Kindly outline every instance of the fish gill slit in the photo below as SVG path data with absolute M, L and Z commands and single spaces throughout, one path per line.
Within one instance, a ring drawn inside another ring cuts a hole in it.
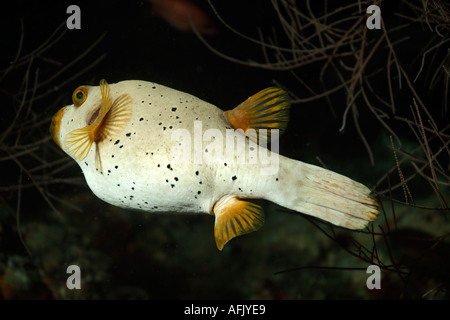
M 89 125 L 93 124 L 99 115 L 101 109 L 101 105 L 99 105 L 91 116 L 88 122 L 88 126 Z

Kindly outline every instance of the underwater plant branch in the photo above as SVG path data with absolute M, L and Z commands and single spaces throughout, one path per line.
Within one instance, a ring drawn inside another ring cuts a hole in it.
M 347 115 L 350 109 L 354 107 L 354 103 L 357 98 L 361 93 L 362 90 L 360 89 L 357 93 L 352 95 L 352 99 L 347 105 L 344 111 L 342 118 L 342 124 L 338 131 L 341 133 L 343 133 L 345 129 L 347 119 Z
M 370 145 L 361 129 L 358 119 L 357 108 L 355 103 L 354 106 L 352 109 L 354 123 L 358 133 L 362 141 L 366 148 L 366 150 L 368 153 L 369 159 L 372 166 L 375 166 L 375 162 L 374 157 L 371 146 Z
M 16 226 L 19 239 L 22 244 L 30 257 L 32 256 L 31 252 L 23 237 L 20 226 L 20 216 L 22 197 L 22 188 L 18 188 L 17 195 L 16 216 Z M 21 186 L 23 177 L 23 170 L 24 169 L 20 168 L 19 173 L 18 185 Z
M 21 31 L 20 34 L 18 47 L 17 52 L 9 68 L 4 71 L 2 71 L 0 72 L 1 76 L 0 77 L 0 81 L 2 81 L 7 75 L 11 70 L 13 70 L 19 59 L 21 55 L 23 46 L 24 36 L 24 22 L 22 17 L 20 20 L 20 27 Z
M 306 266 L 296 267 L 289 269 L 274 272 L 274 275 L 282 274 L 296 271 L 309 270 L 307 269 L 324 270 L 332 270 L 343 271 L 341 270 L 350 271 L 348 270 L 355 271 L 366 271 L 367 269 L 368 268 L 360 267 L 346 267 L 328 266 L 312 265 L 308 265 Z
M 392 191 L 391 183 L 389 174 L 390 173 L 386 172 L 386 177 L 388 185 L 389 194 L 388 198 L 391 206 L 391 212 L 394 225 L 394 230 L 397 230 L 398 228 L 396 212 Z M 383 203 L 380 201 L 382 208 L 383 215 L 386 223 L 388 232 L 391 232 L 389 221 L 387 217 L 386 212 L 383 206 Z
M 332 88 L 327 90 L 320 93 L 318 93 L 309 97 L 301 98 L 297 98 L 292 100 L 291 103 L 305 103 L 313 101 L 329 96 L 329 95 L 338 91 L 345 87 L 349 84 L 351 80 L 347 80 L 349 81 L 340 84 Z
M 408 160 L 417 161 L 415 162 L 423 163 L 423 167 L 419 170 L 424 170 L 428 165 L 429 161 L 414 156 L 416 152 L 423 150 L 421 145 L 420 145 L 410 152 L 405 151 L 400 148 L 393 150 L 393 152 L 397 152 L 396 151 L 404 156 L 402 159 L 397 159 L 398 163 L 390 169 L 388 170 L 387 175 L 398 169 L 397 168 L 404 162 Z M 418 173 L 417 172 L 409 175 L 408 177 L 404 178 L 404 183 L 401 182 L 391 187 L 389 182 L 389 189 L 383 190 L 379 190 L 378 194 L 382 195 L 387 193 L 390 189 L 394 190 L 400 187 L 404 188 L 403 187 L 403 183 L 407 184 L 406 183 L 410 181 L 416 177 Z M 411 126 L 417 124 L 408 119 L 397 117 L 398 120 L 405 121 Z M 385 177 L 381 177 L 375 184 L 375 188 L 378 188 L 381 183 L 385 180 L 387 176 Z M 450 142 L 450 139 L 449 139 L 440 150 L 443 150 L 447 148 Z M 434 135 L 429 138 L 429 142 L 436 139 L 436 137 L 441 135 Z M 441 169 L 440 173 L 445 177 L 450 180 L 448 176 Z M 438 155 L 441 151 L 433 156 L 433 162 Z M 446 130 L 445 129 L 440 131 L 442 132 Z
M 450 40 L 450 39 L 446 39 L 429 48 L 423 53 L 422 58 L 421 65 L 419 70 L 416 76 L 413 81 L 414 82 L 416 82 L 423 70 L 423 68 L 425 64 L 425 59 L 427 54 L 433 51 L 435 51 L 435 49 L 439 48 L 447 42 L 449 42 Z
M 381 19 L 381 23 L 384 24 L 382 28 L 385 35 L 385 38 L 390 49 L 393 55 L 395 61 L 397 61 L 397 66 L 404 78 L 410 90 L 419 104 L 427 115 L 430 120 L 434 122 L 432 119 L 432 117 L 427 109 L 419 95 L 415 89 L 414 86 L 410 80 L 408 75 L 406 71 L 404 69 L 399 62 L 399 60 L 390 40 L 385 27 L 383 19 Z
M 449 207 L 445 200 L 445 198 L 440 191 L 438 187 L 437 185 L 436 187 L 436 180 L 424 174 L 423 170 L 419 169 L 415 163 L 413 162 L 411 163 L 414 169 L 416 169 L 417 173 L 421 176 L 428 182 L 430 186 L 433 190 L 437 196 L 443 209 L 449 209 Z
M 58 202 L 62 204 L 66 207 L 71 209 L 82 214 L 83 210 L 80 206 L 75 205 L 73 202 L 68 201 L 56 196 L 51 193 L 48 193 L 49 198 L 53 199 L 53 200 Z
M 67 31 L 66 21 L 62 22 L 55 30 L 40 46 L 33 50 L 29 53 L 17 59 L 16 63 L 12 64 L 7 68 L 0 71 L 5 76 L 12 70 L 20 67 L 28 63 L 36 57 L 38 57 L 46 51 L 63 38 Z M 22 33 L 24 37 L 24 29 L 22 29 Z M 62 29 L 62 32 L 59 30 Z
M 91 69 L 100 62 L 106 57 L 106 54 L 103 54 L 85 67 L 79 72 L 75 73 L 71 76 L 66 78 L 65 80 L 60 82 L 58 86 L 55 86 L 40 94 L 35 97 L 36 101 L 47 96 L 51 94 L 70 83 L 75 79 L 79 78 L 81 75 L 85 73 Z
M 408 273 L 402 266 L 395 262 L 393 258 L 391 260 L 392 264 L 384 264 L 379 258 L 374 248 L 370 249 L 354 239 L 351 239 L 352 246 L 350 247 L 346 246 L 339 241 L 335 232 L 335 229 L 341 229 L 338 227 L 329 225 L 326 223 L 318 222 L 315 218 L 301 215 L 319 230 L 327 237 L 338 245 L 343 250 L 352 256 L 359 259 L 364 262 L 371 264 L 377 264 L 382 269 L 386 271 L 392 271 L 399 274 L 404 277 L 408 275 Z M 358 231 L 358 233 L 365 233 L 370 234 L 372 238 L 376 236 L 380 236 L 384 237 L 386 242 L 387 235 L 381 227 L 381 233 L 376 233 L 373 231 Z M 299 271 L 305 267 L 297 267 L 276 272 L 281 273 Z M 321 225 L 323 224 L 330 227 L 330 231 L 326 231 Z M 287 210 L 286 210 L 280 210 L 290 213 L 297 214 Z M 373 246 L 375 246 L 375 242 L 373 242 Z M 328 267 L 331 269 L 336 267 Z M 364 268 L 365 271 L 368 268 Z M 391 252 L 390 255 L 392 257 Z
M 0 145 L 2 145 L 4 141 L 9 135 L 10 133 L 16 125 L 21 115 L 22 110 L 24 107 L 26 103 L 26 94 L 23 95 L 13 119 L 8 127 L 2 134 L 0 137 Z M 31 60 L 25 72 L 24 79 L 23 77 L 23 82 L 25 86 L 25 88 L 28 88 L 29 75 L 31 67 L 32 61 L 33 60 Z M 27 92 L 29 91 L 24 91 Z
M 383 235 L 382 238 L 384 241 L 385 245 L 387 249 L 388 256 L 391 263 L 390 267 L 394 268 L 393 269 L 403 282 L 406 282 L 409 277 L 410 273 L 405 271 L 401 270 L 399 263 L 395 262 L 395 260 L 392 254 L 392 250 L 390 245 L 388 241 L 388 234 L 386 233 L 381 225 L 378 226 Z
M 259 40 L 254 39 L 243 34 L 231 27 L 218 13 L 216 8 L 212 4 L 210 0 L 209 2 L 218 18 L 226 27 L 239 36 L 251 42 L 262 46 L 268 49 L 274 50 L 274 56 L 278 57 L 276 62 L 269 62 L 267 51 L 263 49 L 265 63 L 256 62 L 251 60 L 247 61 L 229 56 L 212 47 L 201 35 L 194 27 L 194 31 L 200 40 L 204 43 L 206 47 L 219 56 L 232 62 L 248 66 L 261 68 L 269 70 L 288 70 L 300 67 L 311 63 L 315 61 L 319 61 L 333 57 L 343 57 L 352 55 L 352 52 L 347 52 L 337 53 L 337 48 L 344 46 L 348 35 L 358 24 L 358 22 L 351 27 L 344 36 L 341 37 L 337 43 L 332 43 L 326 46 L 320 41 L 323 45 L 318 48 L 313 45 L 312 39 L 321 37 L 327 28 L 331 28 L 333 26 L 325 26 L 317 27 L 317 19 L 306 18 L 310 20 L 308 24 L 300 26 L 294 22 L 290 23 L 285 20 L 279 9 L 277 10 L 280 22 L 284 28 L 286 37 L 291 40 L 291 44 L 299 44 L 303 49 L 299 50 L 297 45 L 294 45 L 289 48 L 283 48 L 275 44 L 271 44 L 263 39 Z M 316 26 L 316 31 L 310 36 L 300 40 L 300 30 L 292 30 L 293 26 L 298 29 L 303 29 L 309 27 L 309 25 Z M 296 21 L 301 13 L 290 6 L 288 11 L 291 16 L 294 11 L 297 18 L 290 18 Z M 293 57 L 288 59 L 281 52 L 293 53 Z M 326 52 L 331 49 L 334 49 L 332 53 Z M 358 21 L 362 21 L 360 17 Z
M 432 155 L 424 128 L 420 112 L 415 99 L 413 99 L 414 104 L 416 112 L 416 116 L 414 116 L 415 120 L 417 115 L 417 120 L 416 120 L 419 130 L 420 134 L 420 138 L 419 142 L 423 147 L 426 156 L 428 160 L 429 167 L 434 181 L 437 181 L 437 179 L 431 155 Z M 434 121 L 430 123 L 434 124 Z M 437 184 L 434 186 L 437 187 Z
M 45 86 L 51 82 L 53 82 L 57 77 L 77 63 L 81 60 L 97 46 L 103 39 L 106 35 L 106 33 L 104 33 L 99 37 L 85 50 L 80 54 L 78 55 L 72 60 L 62 68 L 56 72 L 50 77 L 44 81 L 40 82 L 39 87 L 41 87 Z M 85 72 L 85 70 L 82 71 Z
M 418 159 L 417 160 L 426 164 L 424 166 L 422 169 L 427 167 L 431 170 L 432 178 L 435 182 L 437 189 L 438 187 L 439 181 L 436 174 L 436 170 L 439 170 L 445 177 L 445 175 L 442 171 L 442 167 L 436 160 L 437 156 L 441 153 L 444 148 L 448 150 L 448 146 L 450 139 L 444 145 L 438 152 L 434 154 L 429 147 L 429 142 L 424 133 L 425 132 L 423 124 L 420 117 L 420 112 L 416 116 L 413 112 L 415 128 L 417 126 L 419 133 L 417 133 L 413 126 L 411 122 L 408 124 L 415 135 L 420 147 L 424 152 L 426 156 L 426 162 Z M 430 125 L 434 126 L 436 124 L 430 120 Z M 433 139 L 437 137 L 440 137 L 440 135 L 434 135 Z M 435 162 L 439 169 L 435 169 Z M 444 142 L 441 137 L 440 139 L 443 143 Z
M 390 135 L 394 137 L 397 143 L 401 147 L 402 145 L 401 140 L 393 129 L 384 121 L 380 115 L 380 113 L 386 116 L 386 114 L 372 106 L 371 102 L 370 102 L 365 90 L 364 87 L 361 90 L 364 100 L 369 109 L 377 119 L 380 124 L 388 131 Z M 366 84 L 368 84 L 368 82 L 366 79 Z
M 392 137 L 391 135 L 390 137 L 391 145 L 394 156 L 395 162 L 400 180 L 404 196 L 405 202 L 407 204 L 409 204 L 408 199 L 409 198 L 413 204 L 414 200 L 405 179 L 399 163 L 396 151 Z
M 25 172 L 27 176 L 32 182 L 35 187 L 53 211 L 60 217 L 62 217 L 61 213 L 59 211 L 48 198 L 46 194 L 44 192 L 42 187 L 37 182 L 34 178 L 22 164 L 14 155 L 8 152 L 12 160 L 16 163 L 19 168 Z

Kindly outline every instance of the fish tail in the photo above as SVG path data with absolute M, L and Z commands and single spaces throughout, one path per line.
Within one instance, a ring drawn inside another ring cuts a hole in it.
M 284 158 L 280 165 L 280 181 L 284 181 L 288 187 L 280 189 L 279 193 L 274 193 L 272 200 L 280 205 L 293 210 L 325 220 L 335 225 L 344 227 L 350 229 L 362 229 L 367 226 L 370 222 L 375 220 L 378 214 L 376 199 L 370 195 L 371 191 L 365 186 L 345 176 L 323 168 L 286 158 Z

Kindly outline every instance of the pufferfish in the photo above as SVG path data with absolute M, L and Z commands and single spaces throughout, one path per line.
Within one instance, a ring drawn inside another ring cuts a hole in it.
M 265 199 L 286 208 L 322 219 L 335 225 L 351 229 L 362 229 L 378 217 L 377 204 L 367 187 L 347 177 L 323 168 L 285 157 L 268 147 L 286 128 L 289 118 L 290 101 L 287 93 L 280 88 L 270 87 L 253 95 L 232 110 L 225 111 L 192 95 L 151 82 L 132 80 L 109 84 L 103 79 L 98 86 L 80 86 L 72 93 L 73 104 L 63 107 L 54 115 L 50 128 L 51 135 L 59 147 L 76 161 L 82 170 L 88 185 L 95 195 L 106 202 L 119 207 L 157 213 L 205 213 L 215 216 L 214 234 L 216 245 L 220 251 L 231 238 L 260 229 L 264 222 L 263 208 L 250 199 Z M 272 165 L 272 170 L 264 171 L 269 165 L 267 159 L 277 156 Z

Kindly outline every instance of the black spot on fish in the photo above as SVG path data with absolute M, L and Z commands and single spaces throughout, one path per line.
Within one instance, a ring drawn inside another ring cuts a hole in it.
M 118 169 L 118 165 L 117 166 L 116 164 L 115 169 Z
M 177 181 L 179 180 L 178 177 L 175 177 L 174 180 Z
M 168 164 L 167 167 L 169 170 L 173 170 L 173 167 L 172 169 L 170 164 Z
M 175 107 L 174 107 L 170 110 L 173 112 L 174 112 L 178 109 Z
M 145 119 L 141 117 L 139 120 L 139 121 L 143 121 Z
M 120 184 L 117 184 L 118 187 L 120 187 Z
M 84 162 L 87 167 L 88 165 L 88 163 L 86 162 Z
M 234 181 L 237 179 L 236 175 L 235 177 L 234 175 L 231 179 Z
M 201 191 L 198 191 L 197 194 L 200 195 L 201 193 Z
M 127 133 L 126 135 L 127 137 L 131 136 L 131 133 Z
M 123 148 L 123 145 L 122 145 L 118 148 Z
M 120 140 L 116 140 L 114 144 L 116 145 L 117 144 L 121 141 Z
M 152 86 L 152 89 L 156 89 L 156 86 Z
M 173 184 L 171 184 L 171 188 L 174 188 L 175 185 Z
M 197 171 L 194 173 L 198 176 L 199 175 L 199 171 Z

